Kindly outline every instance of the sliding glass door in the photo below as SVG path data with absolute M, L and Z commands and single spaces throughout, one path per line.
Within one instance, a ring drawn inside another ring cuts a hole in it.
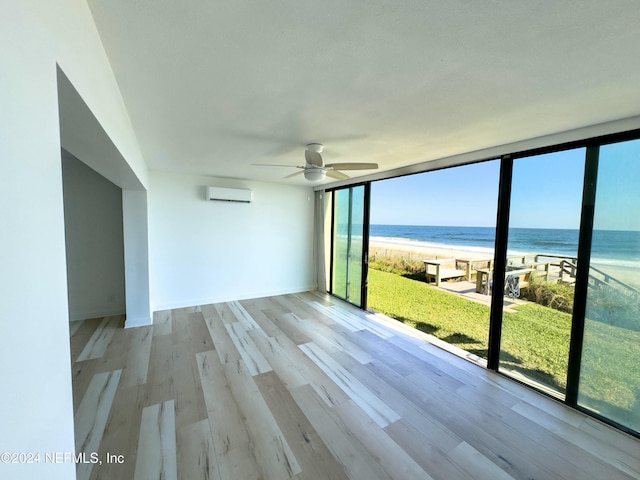
M 601 146 L 599 154 L 592 240 L 585 316 L 584 335 L 578 394 L 578 404 L 583 407 L 635 431 L 640 432 L 640 172 L 640 140 Z
M 566 384 L 578 249 L 578 242 L 581 211 L 583 178 L 585 165 L 585 148 L 581 148 L 516 159 L 513 163 L 506 265 L 504 283 L 502 330 L 499 371 L 560 397 L 564 397 Z
M 364 251 L 365 245 L 365 202 L 368 185 L 357 186 L 333 191 L 333 228 L 332 237 L 333 249 L 331 275 L 331 293 L 353 304 L 363 307 L 366 300 L 366 268 Z
M 475 257 L 487 249 L 493 228 L 477 222 L 496 202 L 481 201 L 490 177 L 478 175 L 480 165 L 454 168 L 376 184 L 372 231 L 369 220 L 370 183 L 332 190 L 330 292 L 361 308 L 367 308 L 369 234 L 372 238 L 371 307 L 477 355 L 475 361 L 486 358 L 487 367 L 529 385 L 631 433 L 640 435 L 640 202 L 640 131 L 592 139 L 558 148 L 502 156 L 501 160 L 494 258 Z M 429 196 L 422 201 L 419 193 L 411 192 L 409 187 L 423 178 L 440 179 L 423 190 Z M 398 263 L 389 252 L 394 248 L 401 250 Z M 457 181 L 448 183 L 441 179 L 458 173 Z M 383 199 L 384 186 L 392 186 L 390 195 Z M 460 192 L 472 192 L 469 202 Z

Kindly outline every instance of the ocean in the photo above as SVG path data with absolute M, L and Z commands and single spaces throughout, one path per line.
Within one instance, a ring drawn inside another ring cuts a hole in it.
M 454 248 L 493 254 L 495 238 L 495 229 L 488 227 L 428 226 L 397 225 L 370 225 L 370 236 L 399 240 L 406 240 L 422 243 L 426 247 Z M 513 228 L 509 231 L 508 255 L 534 254 L 549 254 L 576 257 L 578 249 L 578 229 L 553 229 Z M 624 267 L 640 268 L 640 231 L 614 231 L 596 230 L 593 235 L 592 254 L 592 263 L 609 264 Z

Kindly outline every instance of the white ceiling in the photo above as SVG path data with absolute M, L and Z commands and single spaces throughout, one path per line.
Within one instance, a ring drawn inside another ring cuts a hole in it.
M 280 180 L 294 169 L 254 167 L 253 163 L 303 164 L 305 143 L 325 143 L 325 162 L 378 162 L 384 170 L 640 114 L 640 3 L 636 0 L 409 0 L 405 1 L 359 0 L 340 1 L 276 0 L 267 2 L 240 0 L 88 0 L 89 4 L 129 112 L 146 162 L 151 169 L 304 184 L 304 178 Z

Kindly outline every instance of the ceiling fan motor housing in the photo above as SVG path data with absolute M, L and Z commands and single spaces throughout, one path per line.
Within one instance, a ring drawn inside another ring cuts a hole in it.
M 322 153 L 323 149 L 323 144 L 317 143 L 308 143 L 306 147 L 309 151 L 317 153 Z

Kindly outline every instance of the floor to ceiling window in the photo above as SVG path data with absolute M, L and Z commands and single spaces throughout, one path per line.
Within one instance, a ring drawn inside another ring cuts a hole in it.
M 365 219 L 365 194 L 368 186 L 362 185 L 333 191 L 333 225 L 332 238 L 333 248 L 330 289 L 333 294 L 358 306 L 363 306 L 363 292 L 366 288 L 366 272 L 363 266 L 364 262 L 365 233 L 364 229 Z
M 583 178 L 585 165 L 585 148 L 581 148 L 516 159 L 513 163 L 506 265 L 503 301 L 503 314 L 499 371 L 528 383 L 533 383 L 560 396 L 565 392 L 578 251 L 578 241 L 581 211 Z
M 529 152 L 515 152 L 495 160 L 340 188 L 332 191 L 331 278 L 329 292 L 363 308 L 371 307 L 466 351 L 464 356 L 555 397 L 640 437 L 640 256 L 640 130 Z
M 599 154 L 591 252 L 581 367 L 580 371 L 578 404 L 635 431 L 640 431 L 640 322 L 640 140 L 601 146 Z
M 374 182 L 372 187 L 369 263 L 369 306 L 374 309 L 483 359 L 487 356 L 490 297 L 476 292 L 475 269 L 490 267 L 493 258 L 499 167 L 499 160 L 494 160 Z

